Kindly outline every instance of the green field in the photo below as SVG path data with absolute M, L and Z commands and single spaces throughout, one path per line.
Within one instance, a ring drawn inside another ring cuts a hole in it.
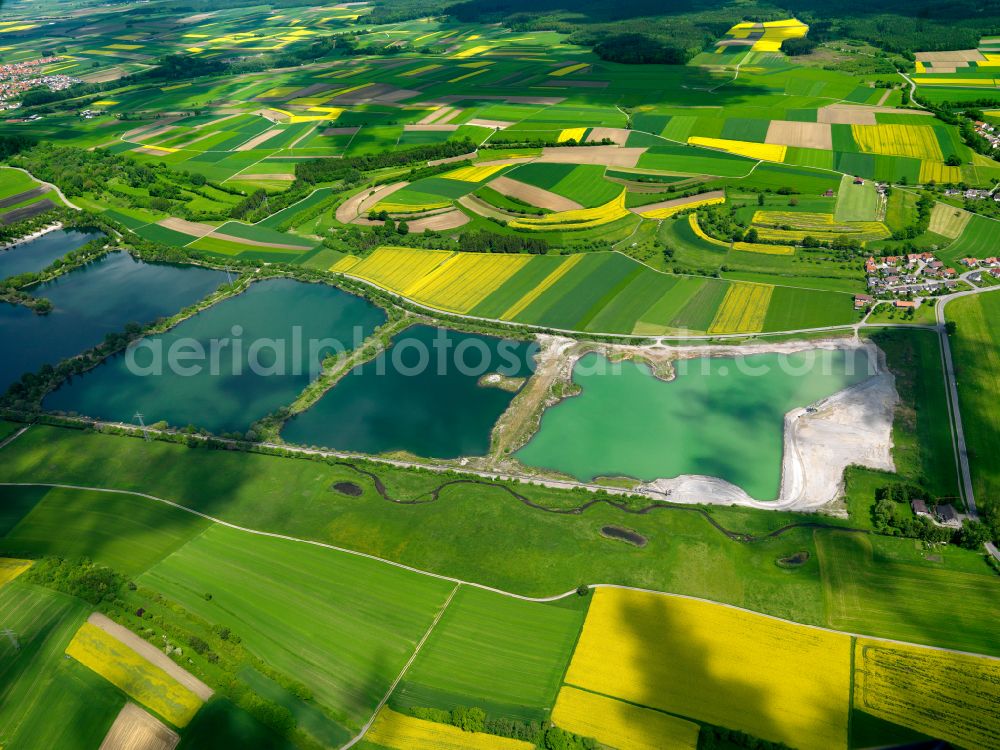
M 461 587 L 392 698 L 392 706 L 400 711 L 414 706 L 450 709 L 471 704 L 483 707 L 490 715 L 525 720 L 543 720 L 552 707 L 584 618 L 587 599 L 571 599 L 568 603 L 542 604 L 519 601 L 468 587 Z
M 1000 466 L 994 458 L 1000 445 L 1000 425 L 997 409 L 993 406 L 1000 389 L 1000 296 L 993 291 L 953 301 L 946 308 L 947 318 L 956 322 L 956 334 L 950 337 L 955 363 L 961 413 L 968 451 L 974 491 L 979 509 L 994 514 L 1000 511 Z
M 839 222 L 856 221 L 875 221 L 878 200 L 878 196 L 874 184 L 867 179 L 862 185 L 856 185 L 851 177 L 844 175 L 841 180 L 835 211 L 835 220 Z
M 556 515 L 527 507 L 496 488 L 456 485 L 442 491 L 438 502 L 416 505 L 390 504 L 376 494 L 371 481 L 345 466 L 248 454 L 190 449 L 176 445 L 37 426 L 3 450 L 0 481 L 30 480 L 106 486 L 152 493 L 241 525 L 349 547 L 427 570 L 530 595 L 550 595 L 571 590 L 582 581 L 602 581 L 699 596 L 813 624 L 824 624 L 839 611 L 824 596 L 824 582 L 836 595 L 849 582 L 836 582 L 815 557 L 814 531 L 794 528 L 776 537 L 748 544 L 730 540 L 689 508 L 628 517 L 626 524 L 650 540 L 641 551 L 600 534 L 603 525 L 624 523 L 622 511 L 599 504 L 583 514 Z M 251 547 L 239 533 L 214 526 L 143 576 L 180 598 L 191 611 L 226 618 L 239 616 L 246 643 L 308 675 L 312 672 L 286 644 L 257 634 L 260 627 L 305 627 L 284 621 L 288 610 L 300 611 L 299 619 L 325 615 L 330 627 L 352 628 L 332 603 L 311 600 L 312 613 L 281 597 L 295 590 L 297 602 L 319 584 L 318 573 L 287 569 L 324 551 L 268 538 Z M 878 587 L 881 564 L 861 555 L 849 561 L 865 576 L 850 584 L 851 595 L 881 610 L 872 634 L 958 648 L 975 648 L 998 654 L 989 619 L 979 617 L 982 599 L 997 599 L 1000 582 L 976 554 L 952 547 L 937 562 L 922 558 L 914 541 L 878 538 L 879 550 L 905 561 L 907 573 L 961 577 L 970 591 L 949 601 L 948 616 L 966 623 L 960 630 L 941 625 L 938 588 L 914 587 L 897 596 Z M 728 528 L 759 533 L 814 516 L 712 507 L 709 512 Z M 413 619 L 399 625 L 410 630 L 428 622 L 450 587 L 433 581 L 409 588 L 406 600 Z M 387 468 L 378 469 L 383 482 L 396 497 L 417 497 L 441 483 L 439 477 Z M 562 509 L 577 504 L 590 495 L 540 488 L 523 488 L 536 503 Z M 355 569 L 366 561 L 331 556 L 315 563 L 316 570 Z M 810 551 L 810 562 L 789 571 L 773 562 L 799 550 Z M 328 490 L 332 482 L 351 481 L 364 488 L 362 496 L 346 498 Z M 338 687 L 322 684 L 324 695 L 364 694 L 356 682 L 363 674 Z M 232 610 L 220 611 L 230 583 L 234 591 L 245 591 L 246 600 L 231 602 Z M 914 633 L 913 619 L 916 612 L 941 626 Z M 279 549 L 262 571 L 239 566 L 263 563 L 259 551 Z M 389 608 L 371 612 L 377 630 Z M 378 584 L 389 573 L 375 575 L 375 591 L 387 597 Z M 386 649 L 406 649 L 396 635 Z M 256 608 L 280 600 L 271 614 Z M 323 578 L 323 590 L 342 584 Z M 428 592 L 419 602 L 409 597 L 421 590 Z M 335 657 L 315 655 L 321 665 Z M 816 530 L 818 541 L 832 532 Z M 316 641 L 303 635 L 306 646 Z
M 96 674 L 63 654 L 73 635 L 89 614 L 91 608 L 83 602 L 67 595 L 15 581 L 0 588 L 0 622 L 16 634 L 20 649 L 16 651 L 7 637 L 0 644 L 0 740 L 5 748 L 60 748 L 88 750 L 98 746 L 125 701 L 124 695 Z
M 973 213 L 959 237 L 938 254 L 946 263 L 955 263 L 962 258 L 968 257 L 983 258 L 994 255 L 997 248 L 997 237 L 1000 230 L 1000 222 Z

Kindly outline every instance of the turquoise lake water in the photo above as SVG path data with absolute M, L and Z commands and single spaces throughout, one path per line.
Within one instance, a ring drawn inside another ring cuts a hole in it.
M 676 378 L 668 383 L 654 377 L 647 366 L 631 362 L 619 362 L 617 374 L 607 360 L 594 353 L 584 356 L 575 366 L 573 379 L 583 391 L 545 411 L 538 433 L 515 456 L 525 464 L 559 471 L 586 482 L 600 476 L 627 476 L 646 481 L 691 473 L 723 478 L 759 500 L 775 499 L 779 491 L 782 458 L 784 415 L 793 408 L 805 406 L 869 377 L 867 356 L 864 351 L 812 350 L 789 355 L 761 354 L 742 357 L 743 368 L 730 358 L 707 358 L 681 361 Z

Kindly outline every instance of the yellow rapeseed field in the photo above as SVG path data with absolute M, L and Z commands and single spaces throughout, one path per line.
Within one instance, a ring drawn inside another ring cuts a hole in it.
M 600 587 L 595 594 L 565 680 L 568 684 L 712 724 L 733 728 L 804 750 L 824 750 L 847 747 L 851 658 L 851 638 L 845 635 L 799 625 L 721 605 L 658 594 Z
M 737 282 L 730 286 L 708 330 L 709 333 L 741 333 L 760 332 L 763 327 L 774 286 Z
M 776 162 L 783 162 L 788 148 L 784 145 L 763 143 L 696 136 L 692 136 L 688 138 L 688 144 L 703 146 L 721 150 L 755 159 Z
M 33 565 L 33 560 L 27 560 L 11 558 L 0 558 L 0 587 L 13 580 L 29 569 Z
M 454 58 L 458 58 L 458 59 L 471 57 L 488 51 L 492 48 L 488 45 L 478 45 L 461 51 L 452 56 Z
M 914 77 L 914 82 L 919 85 L 963 86 L 972 86 L 993 87 L 997 85 L 996 79 L 987 78 L 938 77 L 928 76 L 926 77 Z
M 458 253 L 447 260 L 431 272 L 407 286 L 403 291 L 403 295 L 433 307 L 465 314 L 499 287 L 531 260 L 532 256 L 525 254 Z
M 689 202 L 672 206 L 641 212 L 640 215 L 649 219 L 665 219 L 681 211 L 704 206 L 721 204 L 725 202 L 725 196 L 702 199 L 694 199 Z
M 136 701 L 159 714 L 178 727 L 186 726 L 201 706 L 201 699 L 160 668 L 154 665 L 103 630 L 89 623 L 83 623 L 66 649 L 67 654 L 117 686 Z
M 804 37 L 808 31 L 809 26 L 793 18 L 763 23 L 745 22 L 734 25 L 727 33 L 728 37 L 739 39 L 746 39 L 753 33 L 764 32 L 751 47 L 752 51 L 775 52 L 780 50 L 782 42 L 787 39 Z
M 859 125 L 851 125 L 852 136 L 862 152 L 887 155 L 919 158 L 943 161 L 944 157 L 934 130 L 930 126 L 893 124 Z
M 482 182 L 500 171 L 506 168 L 506 165 L 469 165 L 471 166 L 461 167 L 452 171 L 440 175 L 440 177 L 447 179 L 469 182 Z
M 582 69 L 588 67 L 591 63 L 579 63 L 560 68 L 550 73 L 549 75 L 559 77 L 564 76 Z
M 913 645 L 883 642 L 859 637 L 855 645 L 854 707 L 883 719 L 915 729 L 963 747 L 1000 747 L 1000 660 L 952 653 Z
M 573 140 L 580 144 L 583 140 L 587 129 L 586 127 L 581 127 L 577 128 L 573 128 L 563 129 L 560 133 L 557 139 L 557 142 L 561 143 Z
M 643 708 L 564 685 L 559 694 L 552 715 L 553 723 L 566 730 L 585 737 L 591 737 L 608 746 L 633 750 L 680 750 L 697 748 L 700 725 L 649 709 Z
M 396 750 L 533 750 L 534 745 L 528 742 L 482 733 L 467 732 L 450 725 L 419 719 L 395 712 L 384 706 L 379 712 L 374 723 L 364 737 L 367 741 Z
M 410 285 L 432 271 L 442 263 L 454 255 L 453 251 L 424 250 L 415 250 L 408 248 L 380 247 L 367 257 L 350 268 L 350 275 L 370 281 L 395 292 L 400 293 Z
M 347 271 L 361 262 L 361 259 L 356 256 L 350 255 L 345 255 L 332 265 L 328 270 L 332 272 L 342 272 Z
M 538 218 L 531 217 L 521 218 L 510 221 L 508 226 L 512 228 L 539 231 L 571 231 L 595 227 L 611 222 L 629 215 L 629 211 L 625 206 L 626 191 L 622 190 L 618 197 L 598 207 L 586 209 L 578 209 L 547 214 Z
M 411 77 L 443 67 L 439 64 L 429 64 L 401 74 L 401 77 Z
M 710 236 L 702 230 L 698 222 L 696 213 L 692 213 L 688 217 L 689 226 L 698 237 L 712 244 L 719 246 L 728 248 L 730 243 L 719 240 Z
M 577 265 L 585 257 L 581 252 L 571 256 L 550 273 L 537 285 L 503 313 L 500 317 L 509 320 L 519 314 Z
M 445 208 L 451 205 L 450 201 L 433 202 L 418 204 L 401 203 L 389 201 L 381 201 L 371 209 L 377 212 L 384 211 L 394 214 L 407 214 L 420 213 Z
M 961 167 L 949 166 L 939 161 L 923 160 L 921 164 L 919 175 L 919 179 L 921 183 L 926 183 L 932 181 L 939 183 L 957 183 L 962 181 Z

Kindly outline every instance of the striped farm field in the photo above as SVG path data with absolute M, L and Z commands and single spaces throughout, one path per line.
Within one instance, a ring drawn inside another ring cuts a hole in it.
M 641 591 L 601 587 L 597 589 L 564 683 L 638 705 L 741 731 L 804 750 L 823 750 L 847 746 L 851 675 L 851 637 L 804 626 L 721 605 Z
M 504 312 L 501 317 L 508 319 L 513 319 L 570 271 L 585 257 L 581 253 L 568 258 L 550 273 L 533 289 L 522 297 Z
M 945 740 L 961 747 L 999 747 L 1000 741 L 1000 661 L 984 657 L 940 651 L 913 645 L 858 638 L 854 648 L 854 707 L 877 717 Z
M 1000 222 L 980 215 L 972 214 L 967 221 L 964 228 L 958 238 L 943 251 L 939 253 L 944 261 L 952 263 L 964 257 L 973 257 L 982 258 L 996 255 L 998 231 L 1000 231 Z
M 851 126 L 852 136 L 862 152 L 867 153 L 918 158 L 942 162 L 944 158 L 934 129 L 928 126 L 897 124 L 855 125 Z
M 632 213 L 625 207 L 626 191 L 623 190 L 620 195 L 603 205 L 594 208 L 555 212 L 536 218 L 521 218 L 510 221 L 508 225 L 512 228 L 533 231 L 573 231 L 597 227 L 628 216 Z
M 928 230 L 948 238 L 954 239 L 960 236 L 968 224 L 972 214 L 960 208 L 937 202 L 932 210 Z
M 649 750 L 697 748 L 700 728 L 698 724 L 646 708 L 639 707 L 608 697 L 566 686 L 561 690 L 552 715 L 553 724 L 584 737 L 592 737 L 607 746 L 632 750 Z
M 350 267 L 351 275 L 370 281 L 390 290 L 399 292 L 418 281 L 455 254 L 450 251 L 415 251 L 408 248 L 380 247 L 362 261 Z M 334 266 L 335 270 L 344 270 Z
M 387 707 L 382 707 L 364 739 L 378 746 L 395 750 L 533 750 L 535 746 L 531 743 L 484 733 L 468 732 L 450 725 L 419 719 L 392 711 Z
M 725 202 L 725 195 L 723 191 L 716 191 L 710 194 L 691 196 L 687 198 L 680 198 L 644 207 L 640 206 L 631 210 L 648 219 L 665 219 L 681 211 L 711 205 L 717 205 Z
M 752 222 L 758 231 L 758 236 L 762 239 L 792 242 L 801 242 L 807 235 L 822 240 L 834 240 L 841 236 L 862 241 L 886 239 L 892 234 L 882 222 L 872 221 L 836 221 L 833 214 L 809 212 L 793 212 L 760 210 L 755 212 Z
M 922 183 L 934 182 L 941 183 L 957 183 L 962 181 L 962 171 L 960 167 L 950 166 L 945 164 L 941 161 L 923 160 L 920 165 L 919 180 Z
M 478 166 L 473 165 L 462 167 L 444 174 L 440 175 L 441 178 L 476 183 L 481 182 L 491 177 L 506 168 L 506 165 L 486 165 Z
M 154 665 L 110 634 L 91 623 L 83 623 L 66 649 L 66 653 L 118 687 L 139 703 L 151 709 L 178 727 L 186 726 L 202 704 L 202 700 L 159 667 Z
M 708 330 L 709 333 L 749 333 L 763 331 L 767 311 L 773 290 L 772 286 L 737 282 L 730 287 Z
M 783 162 L 785 158 L 787 149 L 786 145 L 760 143 L 745 141 L 696 136 L 688 137 L 688 144 L 722 150 L 730 153 L 755 159 L 776 162 Z
M 618 334 L 665 334 L 677 329 L 705 332 L 739 332 L 774 331 L 851 323 L 854 317 L 850 294 L 680 276 L 659 272 L 617 252 L 586 252 L 567 256 L 512 254 L 459 253 L 383 246 L 364 259 L 344 255 L 329 270 L 360 278 L 425 305 L 450 312 L 556 329 Z M 781 250 L 782 246 L 752 245 L 756 248 Z M 741 250 L 745 243 L 735 243 L 734 249 Z
M 466 313 L 505 282 L 532 259 L 530 255 L 510 255 L 459 253 L 447 259 L 432 271 L 401 290 L 405 296 L 420 301 L 433 307 L 460 313 Z
M 0 587 L 15 579 L 29 569 L 35 561 L 12 558 L 0 558 Z

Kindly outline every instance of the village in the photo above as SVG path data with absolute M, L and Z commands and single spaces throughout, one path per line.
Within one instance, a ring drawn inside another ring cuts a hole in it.
M 38 59 L 8 64 L 0 65 L 0 109 L 15 109 L 20 106 L 19 99 L 23 93 L 33 88 L 40 87 L 45 87 L 52 91 L 58 91 L 66 89 L 75 84 L 80 83 L 80 79 L 65 75 L 41 75 L 41 67 L 59 61 L 60 57 L 46 57 Z

